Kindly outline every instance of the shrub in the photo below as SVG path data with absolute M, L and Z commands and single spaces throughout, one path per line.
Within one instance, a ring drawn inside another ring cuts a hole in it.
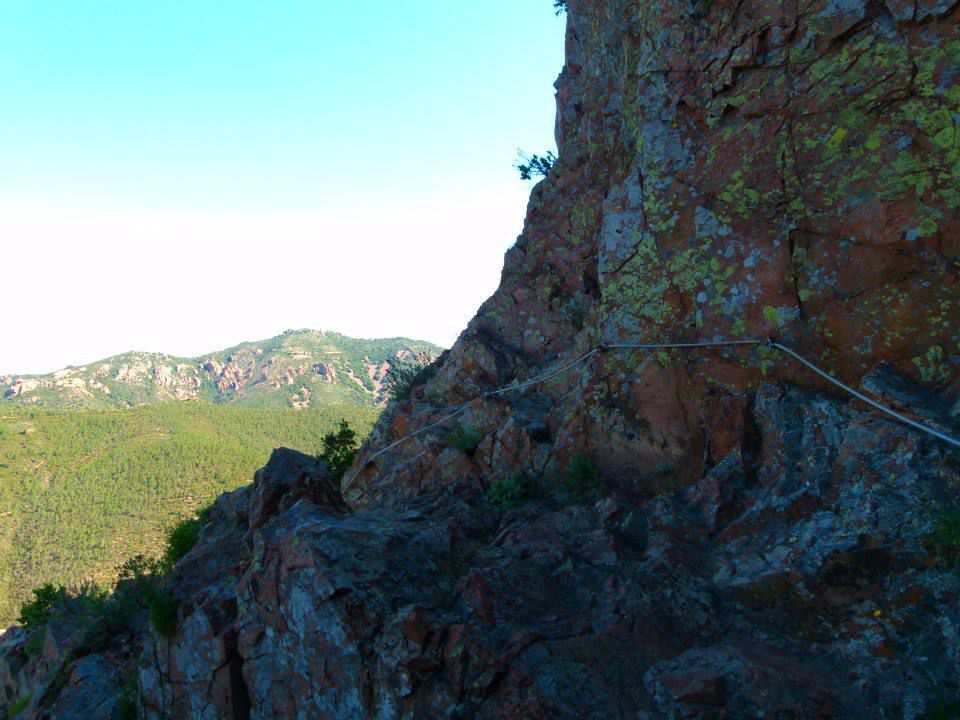
M 167 569 L 165 560 L 155 560 L 139 555 L 125 562 L 119 569 L 120 580 L 132 580 L 133 594 L 122 593 L 119 584 L 114 597 L 120 597 L 129 604 L 132 613 L 134 601 L 140 600 L 147 608 L 151 625 L 163 637 L 171 637 L 176 633 L 178 601 L 161 590 L 158 585 Z
M 954 509 L 943 512 L 938 519 L 932 536 L 935 543 L 941 550 L 953 555 L 960 555 L 960 509 Z
M 600 497 L 601 485 L 599 478 L 599 471 L 595 463 L 589 456 L 582 454 L 577 454 L 572 459 L 567 469 L 564 486 L 568 498 L 571 502 L 578 503 L 592 502 Z
M 514 165 L 519 172 L 522 180 L 531 180 L 534 176 L 547 177 L 558 157 L 552 151 L 548 151 L 543 157 L 536 154 L 529 156 L 518 150 L 518 160 Z
M 490 504 L 502 510 L 508 510 L 516 507 L 532 498 L 532 484 L 527 477 L 522 474 L 512 474 L 495 485 L 488 492 L 486 498 Z
M 43 648 L 44 632 L 39 632 L 48 621 L 54 611 L 79 631 L 79 639 L 74 651 L 84 654 L 102 649 L 108 645 L 111 636 L 123 630 L 129 623 L 129 614 L 121 614 L 123 603 L 92 583 L 84 583 L 69 589 L 48 584 L 34 590 L 34 599 L 22 607 L 20 620 L 31 634 L 25 645 L 25 651 L 32 656 L 39 655 Z
M 356 434 L 345 420 L 341 420 L 337 432 L 326 434 L 322 441 L 322 450 L 317 459 L 326 462 L 332 477 L 339 482 L 353 463 L 357 452 L 357 445 Z
M 673 475 L 675 470 L 673 464 L 668 461 L 662 460 L 655 465 L 655 472 L 658 476 L 665 477 Z
M 390 366 L 384 381 L 387 391 L 393 400 L 405 400 L 409 398 L 413 388 L 423 384 L 434 374 L 435 370 L 431 364 L 417 361 L 412 362 L 404 361 Z
M 126 561 L 118 569 L 118 581 L 111 595 L 90 582 L 69 589 L 47 583 L 34 591 L 34 599 L 22 607 L 20 621 L 28 631 L 34 631 L 24 647 L 28 655 L 38 655 L 42 650 L 45 633 L 37 632 L 49 621 L 52 612 L 76 630 L 65 664 L 80 657 L 105 650 L 121 635 L 128 633 L 135 627 L 135 615 L 145 607 L 151 624 L 159 634 L 169 638 L 176 633 L 178 601 L 161 590 L 159 585 L 164 575 L 195 543 L 198 530 L 207 521 L 208 508 L 193 518 L 178 524 L 168 532 L 168 545 L 163 558 L 158 560 L 139 555 Z
M 118 580 L 133 580 L 137 586 L 146 578 L 151 576 L 158 575 L 162 573 L 161 561 L 138 554 L 137 556 L 130 558 L 117 568 Z
M 149 616 L 152 627 L 163 637 L 170 638 L 176 633 L 177 623 L 177 613 L 179 602 L 174 598 L 154 588 L 148 598 Z
M 197 513 L 194 517 L 183 520 L 167 530 L 166 546 L 158 569 L 164 572 L 171 570 L 179 560 L 185 556 L 198 542 L 200 530 L 209 521 L 210 505 Z
M 55 605 L 62 603 L 67 598 L 67 590 L 62 586 L 55 586 L 49 582 L 33 590 L 34 598 L 21 606 L 18 622 L 28 631 L 43 627 L 47 622 L 51 612 Z
M 950 702 L 943 700 L 939 700 L 936 705 L 932 706 L 927 714 L 923 716 L 926 720 L 957 720 L 960 716 L 960 702 Z
M 83 600 L 83 613 L 75 622 L 83 629 L 80 639 L 72 651 L 75 656 L 81 656 L 105 650 L 116 637 L 130 631 L 133 626 L 133 618 L 138 608 L 136 598 L 118 588 L 112 596 L 98 590 L 96 595 L 85 596 Z
M 39 656 L 42 652 L 45 639 L 45 634 L 42 632 L 34 632 L 27 640 L 24 646 L 24 650 L 28 656 L 33 657 Z
M 483 439 L 483 435 L 471 429 L 465 429 L 461 427 L 457 427 L 446 437 L 446 444 L 451 447 L 455 448 L 469 457 L 473 457 L 477 448 Z
M 121 693 L 112 715 L 117 720 L 137 720 L 137 702 L 139 694 L 139 688 L 136 676 L 124 682 L 121 688 Z
M 11 720 L 20 714 L 25 709 L 32 699 L 32 692 L 29 692 L 18 700 L 12 705 L 9 708 L 7 712 L 7 717 Z

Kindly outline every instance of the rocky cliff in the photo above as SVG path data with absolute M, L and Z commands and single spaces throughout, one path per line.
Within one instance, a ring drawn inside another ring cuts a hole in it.
M 46 684 L 40 663 L 24 654 L 22 633 L 9 634 L 0 674 L 0 706 L 26 696 L 26 714 L 70 718 L 93 673 L 135 676 L 141 718 L 952 718 L 960 707 L 960 514 L 960 459 L 950 446 L 861 406 L 790 358 L 764 345 L 653 352 L 608 347 L 625 343 L 774 337 L 842 380 L 946 433 L 957 435 L 960 63 L 959 5 L 935 0 L 812 0 L 808 3 L 568 0 L 567 58 L 557 84 L 559 161 L 532 193 L 524 233 L 507 255 L 501 286 L 409 400 L 390 406 L 349 477 L 346 502 L 321 465 L 290 451 L 277 451 L 250 487 L 221 498 L 196 548 L 176 566 L 166 589 L 179 603 L 171 637 L 144 629 L 112 650 L 62 662 L 58 685 Z M 546 382 L 493 396 L 484 392 L 546 375 Z M 100 718 L 120 702 L 108 691 L 102 697 Z M 420 432 L 382 454 L 392 441 Z
M 881 364 L 949 398 L 955 394 L 960 333 L 960 179 L 960 50 L 955 3 L 814 2 L 800 5 L 748 2 L 573 3 L 569 4 L 566 64 L 557 83 L 559 163 L 531 195 L 524 234 L 507 255 L 501 285 L 467 328 L 425 393 L 452 402 L 537 374 L 600 344 L 776 337 L 855 387 Z M 681 469 L 689 480 L 720 459 L 712 408 L 732 397 L 747 397 L 763 382 L 782 381 L 816 389 L 829 389 L 795 362 L 761 347 L 747 350 L 660 353 L 609 352 L 535 394 L 552 435 L 542 452 L 527 446 L 514 403 L 476 402 L 466 419 L 486 435 L 478 463 L 503 476 L 518 468 L 540 473 L 562 467 L 571 451 L 591 450 L 612 479 L 639 483 L 661 462 Z M 361 484 L 375 495 L 435 474 L 437 443 L 414 444 L 366 473 Z M 383 425 L 384 437 L 407 431 L 429 407 L 395 408 L 395 425 Z

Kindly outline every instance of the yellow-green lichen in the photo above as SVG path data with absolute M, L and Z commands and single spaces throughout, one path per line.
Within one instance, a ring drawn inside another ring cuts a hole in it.
M 939 382 L 944 382 L 950 378 L 950 369 L 948 365 L 944 363 L 944 352 L 942 346 L 935 345 L 930 347 L 924 355 L 914 357 L 912 360 L 917 369 L 922 381 L 934 383 Z

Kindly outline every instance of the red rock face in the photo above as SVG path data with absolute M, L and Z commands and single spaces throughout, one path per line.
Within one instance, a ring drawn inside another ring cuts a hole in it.
M 220 392 L 233 391 L 239 390 L 244 386 L 246 379 L 244 371 L 240 366 L 235 363 L 229 363 L 223 367 L 217 382 L 217 387 Z
M 602 343 L 686 341 L 775 337 L 853 386 L 883 364 L 937 392 L 956 392 L 960 329 L 960 177 L 957 7 L 942 1 L 921 6 L 826 0 L 798 6 L 751 2 L 573 2 L 569 3 L 566 64 L 557 83 L 559 162 L 531 196 L 524 234 L 506 256 L 501 286 L 480 310 L 420 397 L 433 400 L 389 412 L 370 450 L 441 416 L 434 406 L 476 397 L 486 390 L 535 376 Z M 474 402 L 466 419 L 489 440 L 477 450 L 491 482 L 511 472 L 561 472 L 571 452 L 589 452 L 615 477 L 667 464 L 701 475 L 704 450 L 713 442 L 708 397 L 749 395 L 762 382 L 785 380 L 807 387 L 835 391 L 792 359 L 762 346 L 728 351 L 608 352 L 536 389 L 548 400 L 543 419 L 554 441 L 548 451 L 517 449 L 513 396 Z M 443 476 L 435 433 L 380 458 L 357 479 L 367 498 Z
M 327 382 L 333 383 L 336 379 L 336 371 L 332 364 L 322 363 L 313 364 L 313 371 Z

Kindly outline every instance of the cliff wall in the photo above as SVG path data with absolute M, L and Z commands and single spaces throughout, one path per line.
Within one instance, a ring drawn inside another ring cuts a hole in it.
M 502 283 L 461 336 L 422 397 L 446 405 L 518 379 L 522 381 L 602 344 L 775 337 L 855 387 L 865 383 L 878 366 L 890 369 L 951 398 L 956 392 L 960 307 L 960 178 L 957 4 L 821 0 L 817 2 L 573 2 L 569 3 L 566 64 L 557 82 L 559 162 L 531 195 L 524 233 L 505 258 Z M 668 353 L 610 352 L 536 390 L 551 439 L 542 449 L 526 445 L 515 403 L 502 398 L 475 403 L 462 419 L 485 437 L 471 466 L 449 470 L 449 455 L 439 459 L 435 434 L 378 460 L 357 483 L 371 496 L 481 469 L 490 482 L 516 471 L 557 472 L 575 451 L 594 454 L 609 477 L 626 483 L 647 481 L 651 469 L 668 464 L 695 478 L 724 448 L 712 448 L 711 405 L 778 380 L 834 392 L 818 378 L 778 352 L 757 348 Z M 371 450 L 435 417 L 427 404 L 395 408 Z

